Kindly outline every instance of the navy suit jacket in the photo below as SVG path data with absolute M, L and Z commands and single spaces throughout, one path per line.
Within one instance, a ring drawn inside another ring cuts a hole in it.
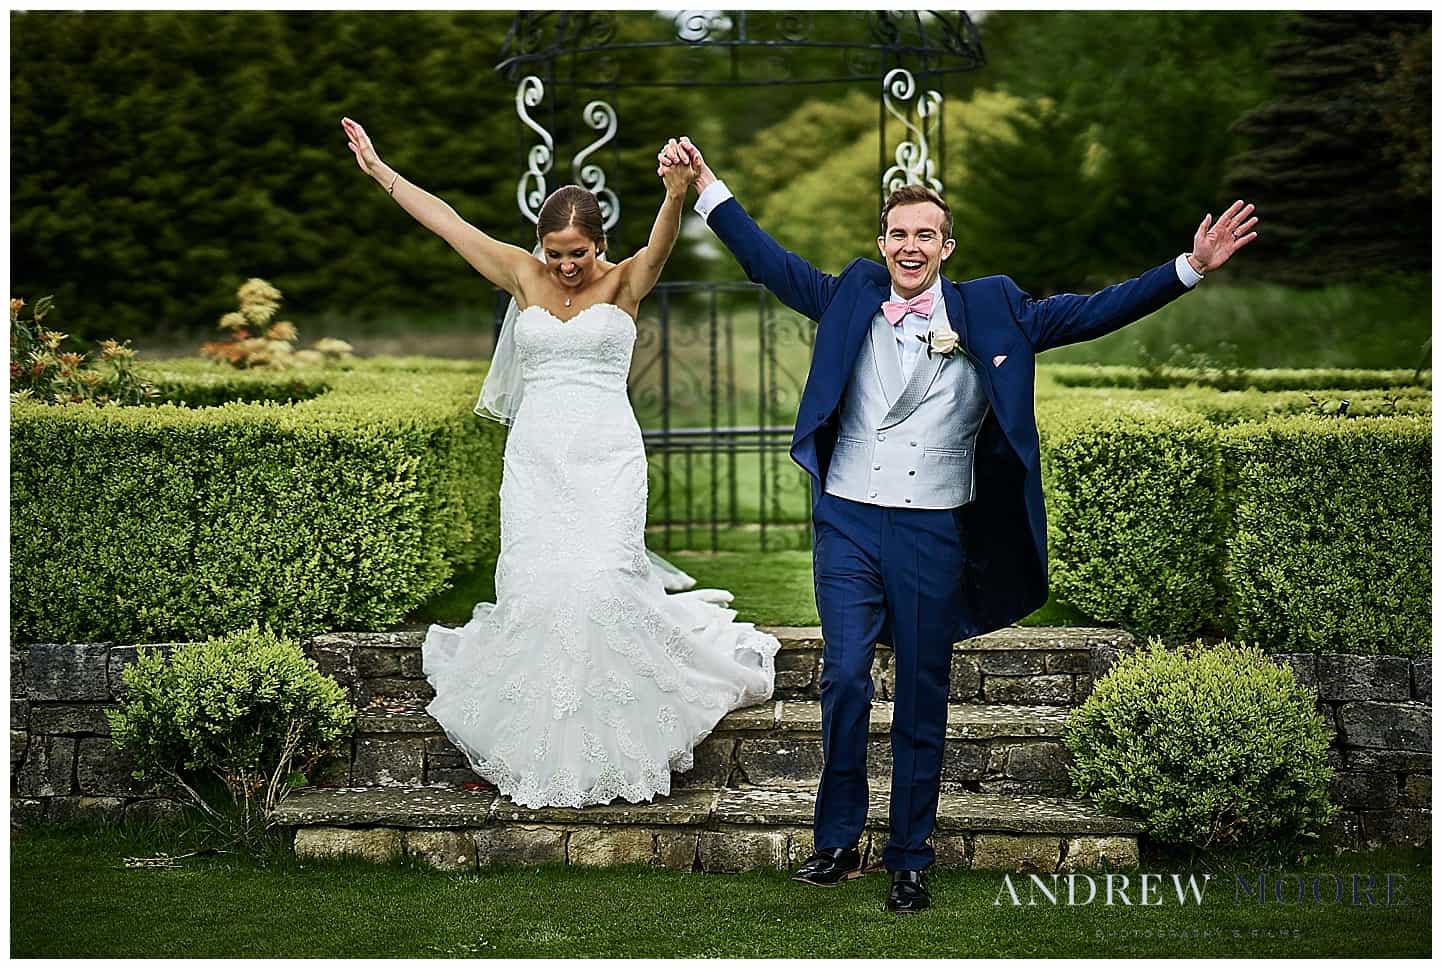
M 967 638 L 1010 625 L 1047 601 L 1047 532 L 1034 404 L 1035 355 L 1048 349 L 1099 337 L 1149 314 L 1187 291 L 1171 261 L 1091 295 L 1064 294 L 1035 300 L 1004 275 L 957 283 L 941 280 L 950 324 L 976 362 L 991 409 L 978 435 L 975 459 L 975 499 L 954 512 L 967 557 L 959 580 L 965 618 L 956 638 Z M 836 439 L 840 399 L 879 304 L 890 298 L 889 272 L 871 259 L 856 259 L 835 276 L 822 272 L 766 235 L 734 198 L 722 202 L 709 214 L 708 225 L 737 259 L 749 279 L 764 285 L 784 304 L 819 324 L 811 364 L 797 413 L 791 456 L 811 477 L 813 499 L 820 497 Z

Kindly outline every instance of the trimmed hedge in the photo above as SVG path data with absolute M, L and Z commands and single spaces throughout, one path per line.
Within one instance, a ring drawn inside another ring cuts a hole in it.
M 493 564 L 499 547 L 498 501 L 503 430 L 471 413 L 484 367 L 389 371 L 371 367 L 274 373 L 224 371 L 200 361 L 142 368 L 143 375 L 174 400 L 190 398 L 205 405 L 104 408 L 17 403 L 12 406 L 11 524 L 11 636 L 18 641 L 193 641 L 259 621 L 286 635 L 391 626 L 446 585 L 453 572 Z M 275 404 L 281 390 L 299 398 L 295 404 Z
M 325 369 L 235 372 L 201 360 L 167 361 L 138 369 L 169 401 L 157 407 L 101 409 L 19 403 L 12 408 L 12 630 L 17 641 L 159 641 L 204 638 L 259 619 L 287 634 L 390 626 L 443 589 L 456 571 L 493 569 L 497 548 L 502 428 L 470 413 L 485 364 L 411 357 L 358 360 Z M 1350 420 L 1319 416 L 1305 393 L 1059 389 L 1043 380 L 1037 398 L 1054 591 L 1094 619 L 1173 639 L 1204 633 L 1239 635 L 1268 649 L 1426 655 L 1430 649 L 1430 393 L 1354 392 L 1352 413 L 1396 413 Z
M 1173 637 L 1215 625 L 1223 593 L 1220 583 L 1221 530 L 1216 503 L 1219 490 L 1214 428 L 1200 416 L 1152 401 L 1106 400 L 1085 405 L 1042 407 L 1043 478 L 1047 488 L 1051 585 L 1055 595 L 1096 619 Z
M 1073 364 L 1050 364 L 1045 367 L 1058 384 L 1065 387 L 1110 387 L 1144 389 L 1207 387 L 1215 389 L 1254 389 L 1262 391 L 1298 390 L 1365 390 L 1431 387 L 1431 370 L 1425 368 L 1419 376 L 1413 370 L 1373 370 L 1330 368 L 1300 369 L 1214 369 L 1210 370 L 1165 366 L 1153 370 L 1136 366 Z
M 1232 627 L 1245 640 L 1264 642 L 1273 650 L 1428 656 L 1431 642 L 1431 421 L 1417 416 L 1387 420 L 1328 421 L 1302 417 L 1228 428 L 1218 439 L 1223 459 L 1235 483 L 1230 487 L 1232 524 L 1227 537 L 1226 572 Z
M 1179 408 L 1199 415 L 1214 423 L 1227 424 L 1307 414 L 1330 417 L 1386 417 L 1408 415 L 1431 415 L 1431 391 L 1420 388 L 1400 388 L 1393 390 L 1374 390 L 1266 391 L 1255 389 L 1228 391 L 1199 387 L 1142 390 L 1098 387 L 1065 388 L 1041 379 L 1039 374 L 1037 401 L 1039 408 L 1046 403 L 1059 402 L 1072 406 L 1090 402 L 1142 401 L 1170 408 Z M 1345 415 L 1339 413 L 1343 401 L 1348 402 Z
M 1141 633 L 1177 638 L 1200 633 L 1234 634 L 1271 650 L 1428 655 L 1431 641 L 1430 552 L 1430 409 L 1423 398 L 1411 402 L 1425 413 L 1351 420 L 1308 414 L 1252 420 L 1289 405 L 1258 395 L 1234 395 L 1205 390 L 1160 392 L 1082 390 L 1049 395 L 1038 404 L 1051 556 L 1051 582 L 1056 595 L 1099 621 L 1119 623 Z

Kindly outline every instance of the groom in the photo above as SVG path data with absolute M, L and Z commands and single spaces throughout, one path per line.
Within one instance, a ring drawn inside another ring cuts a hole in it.
M 1194 236 L 1191 252 L 1095 294 L 1033 299 L 1005 275 L 957 283 L 940 278 L 941 263 L 954 251 L 949 206 L 936 192 L 912 184 L 894 191 L 882 207 L 877 245 L 885 265 L 859 258 L 832 277 L 782 247 L 754 223 L 686 137 L 669 143 L 658 157 L 661 167 L 688 163 L 697 171 L 698 212 L 754 282 L 761 282 L 785 304 L 818 324 L 812 361 L 797 415 L 791 457 L 812 476 L 815 588 L 824 641 L 821 693 L 823 762 L 814 818 L 814 854 L 796 871 L 795 880 L 828 887 L 863 873 L 858 844 L 867 816 L 866 754 L 875 642 L 891 643 L 895 673 L 889 839 L 881 858 L 892 877 L 886 905 L 892 912 L 918 912 L 930 906 L 926 870 L 935 853 L 928 843 L 937 811 L 953 642 L 1013 624 L 1047 600 L 1046 530 L 1033 399 L 1034 354 L 1051 348 L 1098 337 L 1143 317 L 1183 294 L 1255 237 L 1251 205 L 1235 202 L 1213 226 L 1208 214 Z

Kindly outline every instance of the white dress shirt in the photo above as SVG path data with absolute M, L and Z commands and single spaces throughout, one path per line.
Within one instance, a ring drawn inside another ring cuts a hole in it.
M 949 321 L 941 289 L 941 280 L 939 276 L 927 291 L 933 294 L 932 314 L 929 318 L 912 311 L 906 313 L 898 325 L 893 326 L 900 357 L 903 387 L 909 380 L 918 360 L 924 356 L 925 346 L 922 340 L 931 329 L 944 329 L 948 327 Z M 893 301 L 903 300 L 892 286 L 889 299 Z

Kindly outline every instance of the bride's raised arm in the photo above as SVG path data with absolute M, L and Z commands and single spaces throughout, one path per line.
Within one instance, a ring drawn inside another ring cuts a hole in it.
M 539 263 L 530 253 L 516 246 L 496 240 L 462 219 L 450 205 L 403 178 L 380 159 L 363 127 L 349 118 L 342 118 L 341 123 L 349 138 L 349 145 L 361 169 L 384 187 L 401 206 L 419 222 L 445 240 L 477 271 L 496 286 L 518 297 L 525 273 L 535 271 Z
M 678 234 L 684 202 L 688 188 L 695 178 L 695 173 L 687 166 L 674 166 L 667 169 L 663 178 L 666 191 L 666 197 L 659 211 L 646 245 L 618 267 L 624 271 L 622 286 L 623 299 L 629 304 L 628 310 L 632 311 L 653 288 L 672 250 Z

